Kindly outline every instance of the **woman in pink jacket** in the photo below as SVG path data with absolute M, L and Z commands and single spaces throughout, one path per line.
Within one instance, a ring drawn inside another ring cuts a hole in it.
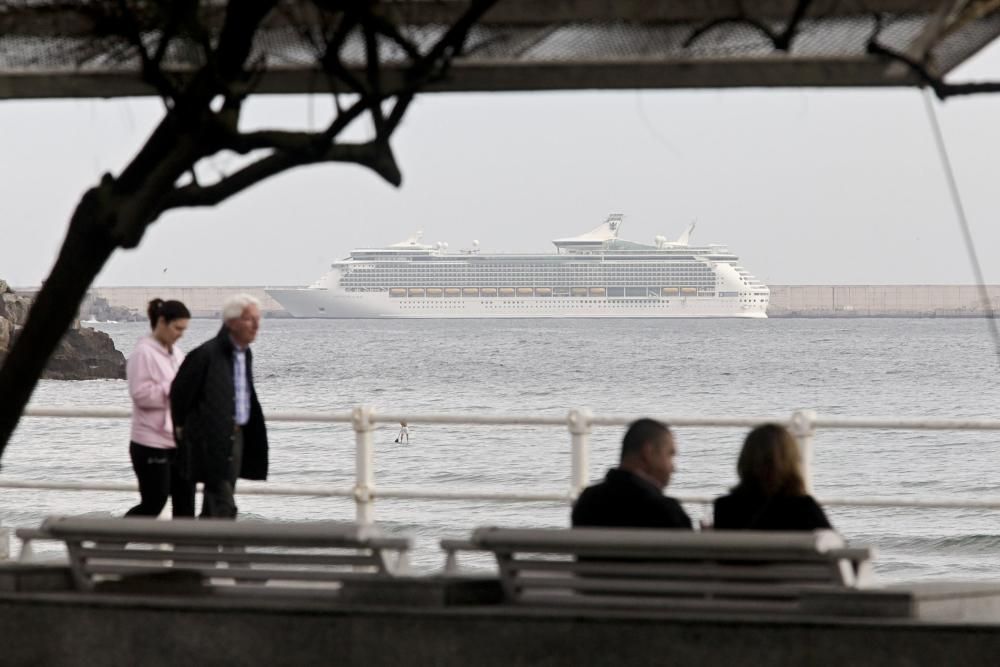
M 172 498 L 173 517 L 194 517 L 194 483 L 179 474 L 175 464 L 176 446 L 173 435 L 169 397 L 171 384 L 184 357 L 175 344 L 182 337 L 189 323 L 190 313 L 181 301 L 152 299 L 147 310 L 153 334 L 140 339 L 127 362 L 127 378 L 133 409 L 132 414 L 130 452 L 133 468 L 138 480 L 141 502 L 127 512 L 126 516 L 140 516 L 157 517 L 163 509 L 168 495 Z

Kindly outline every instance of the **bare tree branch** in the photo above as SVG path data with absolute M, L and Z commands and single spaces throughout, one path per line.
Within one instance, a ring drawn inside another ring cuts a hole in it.
M 973 82 L 952 84 L 944 81 L 941 77 L 931 73 L 930 69 L 922 63 L 904 54 L 880 45 L 876 39 L 871 39 L 867 46 L 867 53 L 880 56 L 892 61 L 902 63 L 919 77 L 923 85 L 931 88 L 937 98 L 943 101 L 950 97 L 975 94 L 1000 92 L 1000 82 Z
M 385 121 L 382 110 L 382 101 L 383 97 L 381 81 L 381 62 L 378 44 L 378 37 L 370 21 L 364 20 L 362 27 L 365 42 L 366 60 L 366 75 L 369 92 L 366 98 L 375 129 L 375 137 L 387 139 Z
M 394 161 L 381 150 L 376 141 L 359 144 L 341 144 L 330 146 L 322 153 L 311 157 L 304 153 L 275 152 L 243 168 L 219 182 L 209 186 L 199 186 L 192 184 L 178 188 L 165 199 L 162 207 L 163 211 L 175 208 L 213 206 L 272 176 L 298 166 L 328 162 L 351 162 L 367 166 L 394 185 L 398 185 L 401 180 L 401 175 Z
M 785 28 L 780 32 L 773 31 L 765 22 L 743 15 L 739 15 L 717 19 L 705 24 L 698 28 L 684 41 L 683 46 L 687 49 L 707 33 L 716 28 L 725 25 L 738 24 L 747 25 L 757 30 L 771 42 L 775 50 L 789 52 L 802 22 L 813 0 L 799 0 Z

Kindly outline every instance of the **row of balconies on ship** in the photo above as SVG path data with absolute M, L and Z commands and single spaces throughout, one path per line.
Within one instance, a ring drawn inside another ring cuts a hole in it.
M 605 287 L 574 287 L 570 288 L 528 287 L 438 288 L 433 287 L 409 288 L 398 287 L 387 290 L 391 298 L 450 298 L 469 297 L 473 298 L 488 297 L 510 298 L 515 297 L 602 297 L 639 298 L 685 296 L 717 296 L 714 290 L 700 290 L 695 287 L 661 287 L 639 288 Z

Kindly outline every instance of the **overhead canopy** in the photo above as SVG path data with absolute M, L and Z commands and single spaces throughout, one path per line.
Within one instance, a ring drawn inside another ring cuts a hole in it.
M 871 50 L 871 43 L 920 64 L 933 77 L 942 77 L 1000 35 L 1000 0 L 527 0 L 500 0 L 473 31 L 465 53 L 456 60 L 448 78 L 433 85 L 439 91 L 496 91 L 739 87 L 859 86 L 904 86 L 921 82 L 913 68 Z M 106 97 L 156 94 L 138 75 L 140 62 L 133 50 L 100 37 L 88 9 L 102 1 L 0 0 L 0 98 Z M 287 0 L 265 23 L 257 45 L 265 69 L 257 90 L 266 93 L 304 93 L 326 91 L 325 79 L 316 69 L 315 51 L 301 35 L 312 16 L 305 1 Z M 469 3 L 461 0 L 392 0 L 381 3 L 386 14 L 418 45 L 431 45 Z M 176 48 L 165 61 L 170 69 L 183 74 L 201 63 L 198 49 Z M 346 64 L 361 67 L 365 49 L 360 38 L 348 42 L 343 53 Z M 219 27 L 225 2 L 203 2 L 209 28 Z M 382 55 L 390 86 L 394 63 L 402 63 L 403 52 L 386 47 Z M 156 26 L 144 26 L 144 36 L 156 36 Z

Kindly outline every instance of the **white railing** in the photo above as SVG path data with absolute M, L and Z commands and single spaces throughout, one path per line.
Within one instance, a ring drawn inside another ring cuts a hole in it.
M 326 413 L 310 412 L 272 412 L 267 415 L 267 422 L 314 423 L 344 423 L 352 425 L 355 435 L 355 481 L 352 487 L 336 488 L 314 486 L 248 485 L 241 487 L 240 494 L 354 498 L 357 522 L 374 522 L 374 503 L 377 498 L 490 501 L 504 503 L 547 502 L 571 502 L 588 483 L 590 435 L 594 426 L 625 426 L 640 415 L 598 416 L 586 408 L 570 410 L 565 417 L 520 415 L 376 413 L 369 405 L 347 411 Z M 434 424 L 559 427 L 568 429 L 571 445 L 569 488 L 563 493 L 522 491 L 514 492 L 490 492 L 433 488 L 410 489 L 377 487 L 375 479 L 373 430 L 377 424 L 397 424 L 403 421 L 413 424 Z M 797 438 L 801 448 L 807 484 L 812 485 L 812 442 L 817 429 L 920 430 L 960 431 L 977 430 L 1000 431 L 1000 420 L 843 418 L 820 418 L 812 410 L 797 410 L 789 417 L 667 417 L 661 419 L 674 427 L 713 427 L 746 428 L 770 421 L 787 424 Z M 829 506 L 1000 509 L 1000 498 L 907 499 L 867 496 L 863 498 L 822 498 L 822 503 Z M 136 491 L 135 484 L 116 482 L 53 482 L 0 478 L 0 488 L 76 491 Z M 130 411 L 117 409 L 29 408 L 24 416 L 34 418 L 103 419 L 129 419 Z M 705 505 L 712 503 L 713 497 L 681 495 L 679 499 L 684 502 Z

